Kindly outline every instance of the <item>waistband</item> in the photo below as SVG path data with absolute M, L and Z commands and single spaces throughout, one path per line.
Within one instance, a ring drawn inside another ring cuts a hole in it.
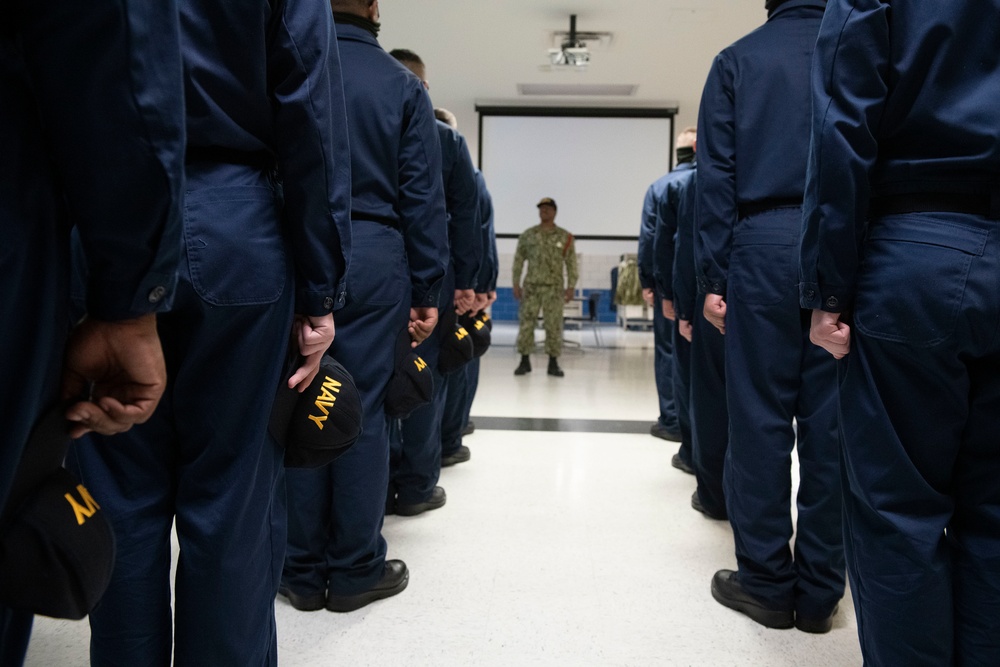
M 266 151 L 253 152 L 217 146 L 187 146 L 185 160 L 186 164 L 201 163 L 229 164 L 242 165 L 264 171 L 274 170 L 276 166 L 275 158 L 272 154 Z
M 971 194 L 967 193 L 914 193 L 903 195 L 892 195 L 873 198 L 870 204 L 870 215 L 878 217 L 887 215 L 928 212 L 945 212 L 983 216 L 992 220 L 1000 220 L 1000 190 L 992 193 Z
M 761 200 L 740 204 L 738 208 L 738 217 L 741 219 L 767 211 L 790 208 L 802 208 L 802 200 L 794 198 L 769 198 Z

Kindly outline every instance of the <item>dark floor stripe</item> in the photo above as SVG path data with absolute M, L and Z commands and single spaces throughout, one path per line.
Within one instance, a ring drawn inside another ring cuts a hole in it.
M 491 417 L 473 416 L 469 419 L 474 423 L 476 429 L 493 430 L 539 431 L 605 433 L 648 434 L 652 422 L 642 421 L 578 419 L 529 418 L 519 417 Z

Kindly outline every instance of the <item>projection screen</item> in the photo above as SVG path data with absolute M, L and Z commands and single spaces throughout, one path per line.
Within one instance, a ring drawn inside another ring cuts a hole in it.
M 522 108 L 517 116 L 509 110 L 478 107 L 480 114 L 479 162 L 493 199 L 497 235 L 518 234 L 538 221 L 535 205 L 542 197 L 552 197 L 559 205 L 557 222 L 578 237 L 611 240 L 637 237 L 643 199 L 649 184 L 670 170 L 673 145 L 675 109 L 591 109 L 587 110 L 571 109 L 562 110 L 566 115 L 556 115 L 560 110 L 544 109 L 545 115 L 526 115 L 540 110 Z

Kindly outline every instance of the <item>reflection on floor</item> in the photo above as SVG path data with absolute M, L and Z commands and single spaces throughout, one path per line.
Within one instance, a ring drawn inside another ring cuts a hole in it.
M 497 346 L 484 357 L 482 382 L 473 413 L 481 418 L 517 418 L 505 424 L 518 430 L 496 430 L 504 421 L 486 422 L 464 441 L 472 451 L 471 461 L 444 470 L 441 479 L 449 498 L 444 508 L 413 518 L 387 516 L 384 529 L 391 558 L 404 558 L 412 572 L 409 588 L 400 595 L 347 615 L 295 612 L 282 597 L 276 601 L 280 664 L 286 667 L 339 665 L 472 666 L 786 666 L 861 665 L 853 607 L 846 598 L 831 633 L 819 637 L 794 630 L 768 630 L 712 601 L 709 591 L 711 576 L 719 568 L 736 566 L 729 524 L 708 520 L 689 507 L 694 478 L 669 466 L 677 445 L 648 436 L 657 405 L 653 387 L 651 337 L 645 343 L 627 332 L 622 347 L 567 352 L 559 361 L 567 373 L 562 379 L 546 376 L 544 355 L 534 356 L 534 373 L 514 378 L 517 357 L 512 347 Z M 86 666 L 87 624 L 38 619 L 28 665 Z M 521 430 L 523 419 L 538 419 L 540 424 L 624 424 L 622 430 Z M 496 328 L 498 344 L 510 333 Z

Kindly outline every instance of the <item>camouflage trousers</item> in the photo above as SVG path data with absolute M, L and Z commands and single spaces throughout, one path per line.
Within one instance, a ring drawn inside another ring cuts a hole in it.
M 518 353 L 522 355 L 529 355 L 534 349 L 534 328 L 540 309 L 543 313 L 545 334 L 545 353 L 556 358 L 561 354 L 563 340 L 564 290 L 560 285 L 525 285 L 519 311 L 519 331 L 516 344 Z

